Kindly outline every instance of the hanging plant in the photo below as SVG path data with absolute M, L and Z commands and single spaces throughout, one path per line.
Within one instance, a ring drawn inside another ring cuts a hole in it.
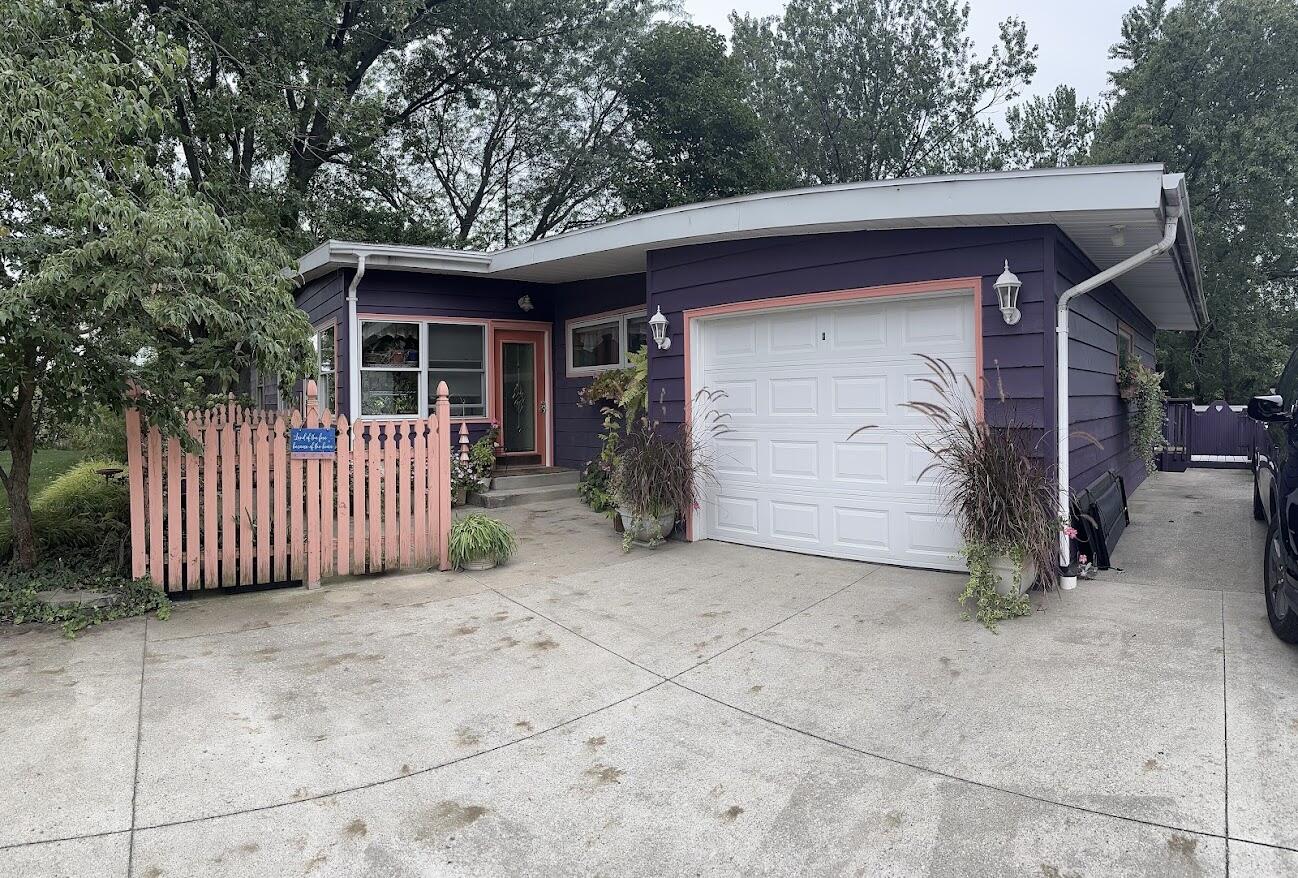
M 1143 463 L 1147 473 L 1156 471 L 1155 445 L 1162 438 L 1166 403 L 1166 394 L 1162 387 L 1162 374 L 1146 367 L 1137 359 L 1133 358 L 1125 364 L 1119 377 L 1122 398 L 1132 403 L 1128 418 L 1130 448 L 1133 456 Z

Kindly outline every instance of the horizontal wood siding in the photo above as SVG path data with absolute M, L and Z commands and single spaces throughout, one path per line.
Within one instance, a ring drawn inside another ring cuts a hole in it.
M 1007 418 L 1041 432 L 1047 423 L 1047 348 L 1044 337 L 1049 307 L 1045 301 L 1046 226 L 999 228 L 960 228 L 859 232 L 761 239 L 700 245 L 650 252 L 648 262 L 649 311 L 661 306 L 670 323 L 673 343 L 669 351 L 650 350 L 650 400 L 667 399 L 667 412 L 655 411 L 665 422 L 678 423 L 683 419 L 684 369 L 683 310 L 708 306 L 806 293 L 975 276 L 982 276 L 984 371 L 989 385 L 987 416 L 1003 423 Z M 992 285 L 1007 259 L 1023 283 L 1018 305 L 1023 313 L 1020 323 L 1010 328 L 1002 321 Z
M 1070 437 L 1070 482 L 1075 491 L 1084 489 L 1107 470 L 1115 470 L 1124 477 L 1129 494 L 1147 477 L 1143 465 L 1132 456 L 1129 440 L 1128 404 L 1119 398 L 1117 376 L 1117 331 L 1119 320 L 1132 327 L 1135 347 L 1145 365 L 1154 366 L 1154 325 L 1111 283 L 1073 301 L 1070 320 L 1069 359 L 1070 425 L 1074 435 Z M 1055 236 L 1056 296 L 1099 271 L 1061 232 Z
M 558 285 L 555 289 L 554 304 L 553 364 L 554 374 L 554 433 L 555 465 L 581 469 L 598 454 L 603 419 L 598 409 L 581 405 L 577 398 L 580 390 L 591 382 L 591 377 L 567 377 L 567 341 L 565 326 L 567 321 L 605 312 L 641 305 L 646 301 L 645 274 L 633 274 Z

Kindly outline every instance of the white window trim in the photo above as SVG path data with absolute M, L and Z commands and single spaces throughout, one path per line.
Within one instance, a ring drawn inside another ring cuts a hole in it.
M 473 326 L 481 328 L 483 343 L 484 415 L 454 416 L 454 421 L 472 423 L 489 422 L 491 418 L 492 363 L 490 354 L 492 332 L 490 322 L 483 320 L 449 319 L 403 315 L 362 315 L 357 317 L 357 332 L 362 341 L 365 323 L 385 323 L 416 324 L 419 328 L 419 365 L 415 367 L 361 366 L 363 355 L 359 344 L 357 364 L 349 371 L 358 388 L 358 409 L 355 420 L 383 422 L 416 418 L 425 419 L 433 412 L 428 403 L 429 390 L 428 386 L 429 356 L 428 325 Z M 360 375 L 364 371 L 393 371 L 418 372 L 418 414 L 361 414 L 364 404 Z
M 564 339 L 566 363 L 566 373 L 568 377 L 585 377 L 597 375 L 605 371 L 629 367 L 628 337 L 627 326 L 628 318 L 643 316 L 647 321 L 648 315 L 647 306 L 635 306 L 629 308 L 576 318 L 566 321 L 564 331 Z M 618 363 L 582 367 L 574 366 L 572 337 L 575 330 L 587 327 L 614 322 L 619 326 L 619 359 Z
M 399 317 L 385 318 L 376 318 L 367 317 L 358 319 L 357 331 L 361 341 L 357 347 L 358 359 L 354 373 L 358 388 L 358 398 L 360 409 L 357 414 L 358 419 L 386 421 L 426 417 L 426 405 L 424 389 L 426 372 L 426 330 L 423 322 Z M 418 326 L 419 344 L 419 361 L 417 366 L 363 366 L 364 327 L 369 323 L 414 324 Z M 360 377 L 363 372 L 408 372 L 417 374 L 417 411 L 413 413 L 362 414 L 364 407 L 364 387 Z
M 328 374 L 331 378 L 331 399 L 326 402 L 318 399 L 318 404 L 322 410 L 334 411 L 337 407 L 337 376 L 338 372 L 337 367 L 338 348 L 337 343 L 338 327 L 336 321 L 330 320 L 315 327 L 314 343 L 318 366 L 316 378 L 318 391 L 318 387 L 323 375 Z M 323 368 L 322 362 L 320 358 L 321 346 L 321 337 L 326 331 L 333 332 L 333 349 L 332 354 L 333 368 L 327 370 Z

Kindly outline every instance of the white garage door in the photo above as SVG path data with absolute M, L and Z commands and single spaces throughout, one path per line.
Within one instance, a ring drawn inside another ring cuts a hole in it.
M 701 319 L 696 326 L 693 388 L 725 393 L 709 405 L 729 413 L 730 432 L 712 441 L 717 483 L 708 489 L 696 522 L 696 536 L 815 554 L 920 567 L 963 569 L 955 525 L 941 513 L 933 472 L 918 478 L 930 459 L 911 442 L 927 421 L 900 403 L 935 399 L 936 393 L 921 380 L 931 375 L 917 353 L 942 358 L 959 374 L 976 374 L 973 299 L 969 292 L 860 300 L 836 305 L 788 308 Z M 865 424 L 877 425 L 848 441 L 849 434 Z

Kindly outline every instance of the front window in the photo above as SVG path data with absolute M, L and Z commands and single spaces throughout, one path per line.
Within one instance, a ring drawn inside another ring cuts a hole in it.
M 421 415 L 419 389 L 421 365 L 420 324 L 411 322 L 363 321 L 361 331 L 360 395 L 362 415 L 395 416 L 417 416 Z
M 643 349 L 647 342 L 647 318 L 644 312 L 638 310 L 610 316 L 602 316 L 569 324 L 567 336 L 568 370 L 571 375 L 593 374 L 607 369 L 625 367 L 628 363 L 628 356 Z
M 1117 364 L 1119 380 L 1123 377 L 1135 358 L 1134 335 L 1130 327 L 1120 322 L 1117 328 Z
M 485 329 L 482 325 L 430 323 L 427 327 L 428 358 L 427 369 L 427 412 L 435 411 L 437 385 L 444 380 L 448 386 L 451 417 L 486 417 L 486 380 Z

